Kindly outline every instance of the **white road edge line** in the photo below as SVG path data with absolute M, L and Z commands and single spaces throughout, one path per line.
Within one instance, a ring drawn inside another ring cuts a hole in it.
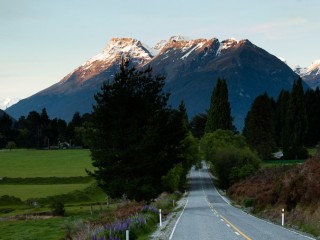
M 186 207 L 188 203 L 189 198 L 188 198 L 184 207 L 179 217 L 176 222 L 172 231 L 169 237 L 169 240 L 173 239 L 172 238 L 178 223 L 182 215 L 183 214 Z

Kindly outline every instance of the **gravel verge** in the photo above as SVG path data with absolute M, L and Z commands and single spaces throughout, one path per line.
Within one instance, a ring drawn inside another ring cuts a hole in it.
M 187 193 L 183 195 L 183 197 L 176 203 L 176 207 L 165 217 L 163 217 L 162 221 L 162 225 L 160 228 L 159 224 L 157 229 L 150 237 L 151 240 L 165 240 L 169 239 L 170 236 L 179 217 L 187 201 L 188 194 Z

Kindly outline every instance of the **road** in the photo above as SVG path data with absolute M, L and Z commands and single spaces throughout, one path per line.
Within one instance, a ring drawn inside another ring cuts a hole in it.
M 178 240 L 204 240 L 208 239 L 213 240 L 286 240 L 310 240 L 311 238 L 289 230 L 280 226 L 269 223 L 244 212 L 239 209 L 232 206 L 218 193 L 211 179 L 205 164 L 204 169 L 199 170 L 192 169 L 190 175 L 190 191 L 186 205 L 180 216 L 172 233 L 169 239 Z M 281 218 L 281 212 L 278 217 Z

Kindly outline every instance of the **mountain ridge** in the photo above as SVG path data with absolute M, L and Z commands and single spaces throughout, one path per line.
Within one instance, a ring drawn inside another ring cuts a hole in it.
M 171 93 L 169 102 L 174 108 L 183 100 L 186 104 L 189 116 L 206 111 L 210 103 L 210 97 L 217 78 L 226 78 L 228 85 L 230 102 L 237 127 L 241 129 L 245 115 L 255 97 L 259 94 L 267 92 L 272 96 L 276 97 L 282 89 L 291 89 L 293 83 L 298 77 L 287 65 L 273 55 L 251 43 L 248 39 L 238 41 L 232 38 L 220 41 L 216 38 L 207 39 L 201 38 L 192 40 L 179 36 L 173 36 L 166 41 L 162 40 L 154 47 L 150 47 L 138 40 L 131 38 L 112 38 L 102 52 L 96 55 L 74 70 L 57 83 L 21 101 L 17 104 L 7 109 L 8 113 L 17 118 L 22 115 L 26 115 L 33 110 L 40 111 L 45 107 L 49 115 L 70 120 L 75 111 L 82 113 L 90 112 L 94 103 L 93 95 L 99 91 L 103 81 L 112 80 L 119 67 L 120 62 L 123 57 L 130 57 L 131 64 L 139 69 L 149 66 L 153 67 L 153 73 L 166 76 L 166 84 L 164 90 Z

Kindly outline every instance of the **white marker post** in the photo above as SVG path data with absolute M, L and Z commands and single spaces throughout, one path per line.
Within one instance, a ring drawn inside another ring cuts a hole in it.
M 161 209 L 159 209 L 159 224 L 161 228 L 162 226 L 162 218 Z
M 284 209 L 282 209 L 282 226 L 284 226 Z
M 129 230 L 126 230 L 126 240 L 129 240 Z

